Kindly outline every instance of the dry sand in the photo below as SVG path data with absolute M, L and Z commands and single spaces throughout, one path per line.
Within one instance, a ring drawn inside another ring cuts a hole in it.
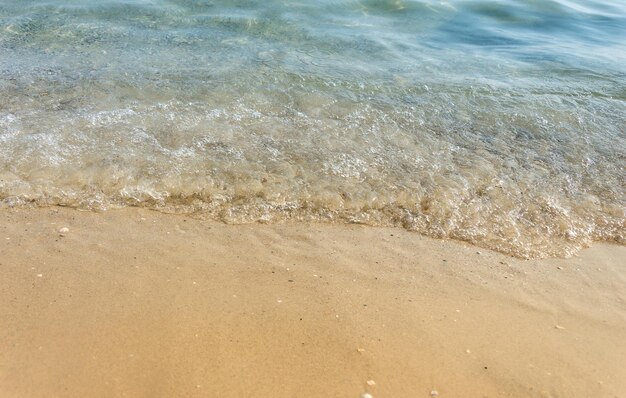
M 356 397 L 368 392 L 374 397 L 529 397 L 626 397 L 626 247 L 599 243 L 574 258 L 524 261 L 460 243 L 429 239 L 403 230 L 357 226 L 306 224 L 278 225 L 226 225 L 136 209 L 92 213 L 59 208 L 0 211 L 0 397 Z M 70 229 L 60 237 L 60 228 Z

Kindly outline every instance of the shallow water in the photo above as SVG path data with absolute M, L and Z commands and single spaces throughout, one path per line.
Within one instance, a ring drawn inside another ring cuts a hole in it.
M 454 238 L 523 257 L 570 255 L 596 239 L 626 244 L 626 3 L 619 1 L 562 0 L 490 1 L 323 1 L 313 2 L 172 0 L 34 1 L 0 0 L 0 199 L 5 206 L 63 205 L 89 209 L 142 206 L 233 222 L 315 220 L 401 226 L 430 236 Z

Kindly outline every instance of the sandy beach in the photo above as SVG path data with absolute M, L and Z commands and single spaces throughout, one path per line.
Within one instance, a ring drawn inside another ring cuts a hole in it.
M 466 1 L 397 0 L 309 1 L 249 0 L 0 0 L 0 398 L 626 398 L 626 0 Z
M 521 260 L 457 242 L 430 239 L 403 230 L 347 225 L 301 224 L 269 225 L 229 225 L 137 209 L 93 213 L 61 208 L 2 210 L 0 217 L 0 397 L 360 397 L 367 392 L 374 397 L 626 397 L 626 247 L 599 243 L 571 259 Z

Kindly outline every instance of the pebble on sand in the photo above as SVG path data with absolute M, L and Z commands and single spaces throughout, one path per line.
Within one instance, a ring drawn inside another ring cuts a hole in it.
M 69 228 L 65 227 L 63 227 L 58 230 L 60 231 L 58 231 L 61 236 L 63 236 L 69 232 Z
M 377 383 L 373 380 L 369 380 L 365 383 L 367 383 L 367 385 L 371 386 L 375 386 L 376 384 Z
M 432 397 L 435 397 L 439 395 L 438 391 L 434 390 L 433 389 L 430 393 L 431 398 Z
M 372 395 L 368 393 L 365 393 L 361 395 L 361 398 L 373 398 L 373 396 Z

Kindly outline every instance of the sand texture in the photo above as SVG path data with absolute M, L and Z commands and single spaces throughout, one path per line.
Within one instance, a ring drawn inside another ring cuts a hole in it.
M 404 230 L 347 225 L 298 224 L 272 225 L 228 225 L 137 209 L 93 213 L 61 208 L 3 210 L 0 214 L 0 397 L 361 397 L 365 393 L 378 397 L 626 397 L 626 247 L 599 243 L 574 258 L 525 261 L 457 242 L 433 240 Z

